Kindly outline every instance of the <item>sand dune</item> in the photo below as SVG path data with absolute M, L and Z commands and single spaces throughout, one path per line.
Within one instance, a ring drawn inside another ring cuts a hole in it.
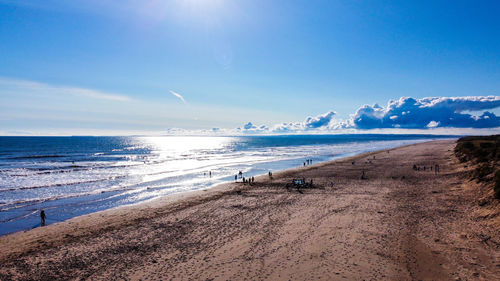
M 452 154 L 454 141 L 447 140 L 412 145 L 385 151 L 374 152 L 326 163 L 275 173 L 273 181 L 264 176 L 257 178 L 255 185 L 227 184 L 213 189 L 89 215 L 46 227 L 0 237 L 0 280 L 86 279 L 97 280 L 460 280 L 500 280 L 500 235 L 494 225 L 484 223 L 478 216 L 478 206 L 463 167 Z M 317 188 L 298 191 L 284 188 L 295 177 L 311 178 Z M 440 164 L 440 173 L 412 170 L 413 163 L 422 166 Z

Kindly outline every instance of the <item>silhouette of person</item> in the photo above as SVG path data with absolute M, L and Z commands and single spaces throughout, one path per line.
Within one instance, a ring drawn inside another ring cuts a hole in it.
M 41 210 L 40 213 L 41 222 L 41 226 L 45 226 L 46 215 L 45 214 L 44 210 Z
M 235 183 L 237 180 L 237 175 L 235 175 Z

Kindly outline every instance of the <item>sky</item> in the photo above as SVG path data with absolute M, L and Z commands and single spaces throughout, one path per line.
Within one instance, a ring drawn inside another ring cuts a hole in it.
M 500 132 L 500 3 L 496 1 L 390 1 L 198 0 L 44 0 L 0 0 L 0 135 L 105 135 L 128 134 L 182 134 L 192 132 L 236 134 L 370 132 L 410 132 L 467 134 Z

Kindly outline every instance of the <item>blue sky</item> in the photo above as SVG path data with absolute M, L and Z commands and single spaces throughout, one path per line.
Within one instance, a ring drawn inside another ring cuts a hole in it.
M 236 129 L 245 132 L 243 125 L 252 122 L 249 128 L 265 126 L 264 131 L 272 131 L 276 124 L 293 123 L 289 128 L 309 128 L 307 117 L 318 118 L 330 124 L 325 130 L 346 129 L 379 129 L 352 119 L 363 105 L 377 103 L 389 112 L 389 101 L 409 97 L 419 101 L 426 97 L 499 96 L 500 90 L 500 5 L 497 1 L 306 1 L 151 0 L 139 1 L 132 0 L 18 1 L 0 0 L 0 134 L 100 134 L 162 132 L 171 128 L 182 128 L 187 130 Z M 395 116 L 376 117 L 390 122 L 377 123 L 380 128 L 434 129 L 438 127 L 465 127 L 457 123 L 447 123 L 443 116 L 430 116 L 419 124 L 394 124 Z M 481 116 L 484 109 L 499 115 L 498 104 L 495 98 L 480 100 L 491 105 L 471 108 L 471 114 Z M 493 121 L 476 126 L 492 129 L 500 125 Z M 439 111 L 424 111 L 429 114 L 440 115 Z M 420 107 L 429 105 L 422 100 Z

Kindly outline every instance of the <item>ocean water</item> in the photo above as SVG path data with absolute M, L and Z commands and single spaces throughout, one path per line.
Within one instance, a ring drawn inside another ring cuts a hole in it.
M 47 216 L 47 225 L 77 216 L 120 206 L 137 203 L 176 193 L 208 188 L 217 184 L 234 180 L 234 176 L 240 171 L 247 177 L 283 169 L 301 166 L 305 159 L 312 159 L 316 163 L 364 152 L 441 138 L 450 136 L 420 135 L 295 135 L 289 136 L 201 137 L 10 137 L 0 137 L 0 235 L 40 226 L 39 210 L 44 209 Z

